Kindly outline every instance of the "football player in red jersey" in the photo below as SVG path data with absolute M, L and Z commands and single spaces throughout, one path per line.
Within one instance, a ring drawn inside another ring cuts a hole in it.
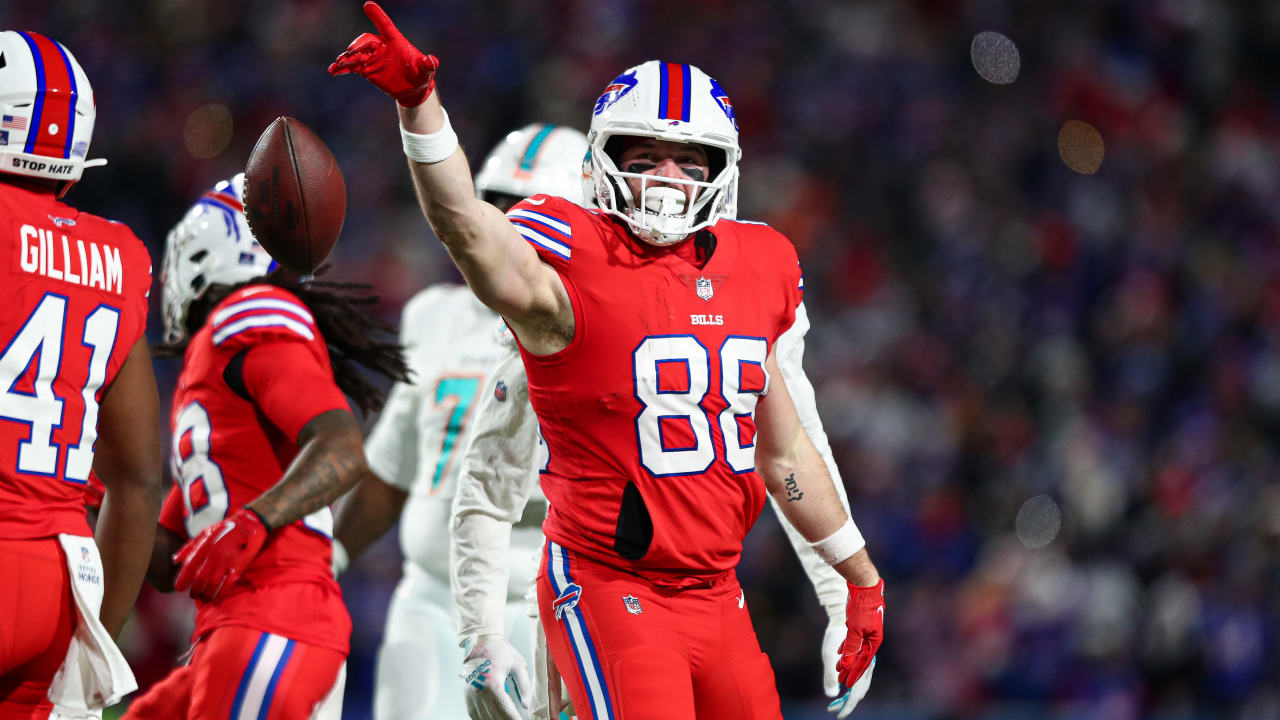
M 356 369 L 356 364 L 404 381 L 406 368 L 398 346 L 374 339 L 373 330 L 389 330 L 365 317 L 352 303 L 374 300 L 333 293 L 330 284 L 292 281 L 282 274 L 251 234 L 243 214 L 243 173 L 207 192 L 168 236 L 163 275 L 167 351 L 185 357 L 171 412 L 172 450 L 175 484 L 164 502 L 149 580 L 159 588 L 188 591 L 198 602 L 192 659 L 134 702 L 126 717 L 141 720 L 256 718 L 286 720 L 340 717 L 351 622 L 331 570 L 332 501 L 370 473 L 364 458 L 362 434 L 343 393 L 369 412 L 381 406 L 382 394 Z
M 0 526 L 0 652 L 0 718 L 47 718 L 54 709 L 81 716 L 111 703 L 134 688 L 134 679 L 112 641 L 130 611 L 148 565 L 161 493 L 158 395 L 144 333 L 151 280 L 149 252 L 127 227 L 77 210 L 59 201 L 87 168 L 104 161 L 85 161 L 96 115 L 93 88 L 68 48 L 36 32 L 0 31 L 0 174 L 0 229 L 8 260 L 0 271 Z M 105 503 L 98 519 L 96 545 L 85 516 L 85 490 L 92 469 L 106 485 Z M 110 671 L 98 681 L 70 666 L 81 661 Z M 69 666 L 50 687 L 63 662 Z
M 549 454 L 540 479 L 550 505 L 544 531 L 549 540 L 538 588 L 542 620 L 556 665 L 566 678 L 578 716 L 594 718 L 780 718 L 779 700 L 768 659 L 760 652 L 734 571 L 743 538 L 760 511 L 767 491 L 776 498 L 790 521 L 851 586 L 839 674 L 849 693 L 832 708 L 845 715 L 864 688 L 883 632 L 883 584 L 855 527 L 843 510 L 824 463 L 801 427 L 773 352 L 774 340 L 792 324 L 803 285 L 794 248 L 786 238 L 763 224 L 736 222 L 737 128 L 730 99 L 718 83 L 693 66 L 651 60 L 616 77 L 595 105 L 584 172 L 600 210 L 586 210 L 554 196 L 529 197 L 504 214 L 473 196 L 470 170 L 433 87 L 438 61 L 412 47 L 375 3 L 363 6 L 379 33 L 360 35 L 330 67 L 331 74 L 359 73 L 397 101 L 404 148 L 423 211 L 477 296 L 504 316 L 519 341 L 531 395 Z

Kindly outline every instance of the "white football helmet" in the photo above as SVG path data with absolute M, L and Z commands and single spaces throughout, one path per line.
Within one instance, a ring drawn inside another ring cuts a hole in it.
M 63 45 L 41 34 L 28 31 L 2 31 L 0 35 L 0 171 L 34 177 L 59 180 L 59 198 L 81 177 L 83 168 L 107 164 L 105 160 L 86 160 L 96 115 L 94 95 L 87 76 L 72 54 Z
M 651 60 L 624 72 L 607 86 L 595 105 L 588 135 L 590 150 L 583 167 L 584 194 L 604 211 L 625 221 L 639 238 L 653 245 L 674 244 L 723 217 L 734 218 L 736 213 L 739 149 L 737 125 L 731 101 L 719 83 L 695 66 Z M 693 200 L 686 208 L 683 193 L 677 199 L 669 187 L 652 193 L 655 176 L 620 171 L 617 165 L 620 144 L 609 142 L 618 136 L 635 136 L 702 145 L 707 150 L 711 170 L 706 182 L 689 179 L 661 178 L 661 184 L 694 186 Z M 641 198 L 633 198 L 626 181 L 629 177 L 641 180 Z
M 230 180 L 221 182 L 202 196 L 167 236 L 162 276 L 163 304 L 166 342 L 177 342 L 187 337 L 186 318 L 191 304 L 212 284 L 236 285 L 266 274 L 275 268 L 275 263 L 250 232 L 243 209 L 245 175 L 241 172 Z
M 477 196 L 492 203 L 495 195 L 507 195 L 520 200 L 538 193 L 562 197 L 581 205 L 583 201 L 582 169 L 588 146 L 586 136 L 571 127 L 535 123 L 509 133 L 487 156 L 475 180 Z

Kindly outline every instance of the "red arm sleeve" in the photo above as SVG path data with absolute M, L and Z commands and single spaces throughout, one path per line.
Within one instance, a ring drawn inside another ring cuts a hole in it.
M 259 409 L 289 438 L 296 441 L 298 434 L 305 425 L 320 414 L 335 409 L 350 410 L 345 397 L 336 384 L 328 364 L 319 358 L 313 348 L 306 343 L 285 341 L 254 345 L 248 351 L 242 367 L 242 376 L 246 389 Z

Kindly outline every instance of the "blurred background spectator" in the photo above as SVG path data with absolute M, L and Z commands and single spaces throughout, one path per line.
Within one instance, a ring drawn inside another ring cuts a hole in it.
M 768 221 L 793 239 L 801 254 L 812 326 L 806 360 L 856 516 L 888 584 L 887 634 L 863 718 L 1280 718 L 1280 194 L 1280 2 L 927 0 L 436 0 L 385 4 L 410 39 L 441 58 L 440 89 L 474 162 L 508 130 L 534 120 L 585 127 L 597 93 L 622 69 L 654 57 L 696 63 L 729 90 L 743 133 L 741 216 Z M 94 84 L 100 111 L 91 156 L 111 159 L 73 190 L 76 205 L 132 225 L 160 259 L 165 233 L 203 189 L 239 170 L 260 131 L 279 114 L 297 116 L 332 145 L 350 192 L 345 235 L 333 259 L 335 276 L 377 285 L 382 316 L 395 321 L 404 299 L 428 283 L 459 279 L 413 202 L 389 100 L 356 79 L 327 77 L 326 64 L 367 24 L 355 0 L 136 0 L 0 1 L 0 25 L 43 31 L 72 48 Z M 819 639 L 826 621 L 770 513 L 750 535 L 740 571 L 762 643 L 773 659 L 787 718 L 822 718 Z M 369 717 L 374 656 L 400 560 L 393 533 L 342 579 L 355 624 L 345 717 Z M 123 640 L 145 686 L 162 676 L 185 646 L 191 611 L 185 600 L 146 593 Z M 162 386 L 172 384 L 177 365 L 159 363 Z M 153 302 L 152 339 L 159 336 L 159 302 Z

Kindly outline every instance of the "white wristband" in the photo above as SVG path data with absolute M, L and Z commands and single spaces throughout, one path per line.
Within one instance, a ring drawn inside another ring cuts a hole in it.
M 332 569 L 335 579 L 348 567 L 350 562 L 349 555 L 343 543 L 335 537 L 331 540 L 332 550 Z
M 842 527 L 824 539 L 808 544 L 826 563 L 833 566 L 851 557 L 865 547 L 865 540 L 850 517 Z
M 405 154 L 409 159 L 419 163 L 432 164 L 440 162 L 451 156 L 457 149 L 459 145 L 457 136 L 450 124 L 448 114 L 442 109 L 444 116 L 444 124 L 437 132 L 426 134 L 413 133 L 400 126 L 403 150 Z

